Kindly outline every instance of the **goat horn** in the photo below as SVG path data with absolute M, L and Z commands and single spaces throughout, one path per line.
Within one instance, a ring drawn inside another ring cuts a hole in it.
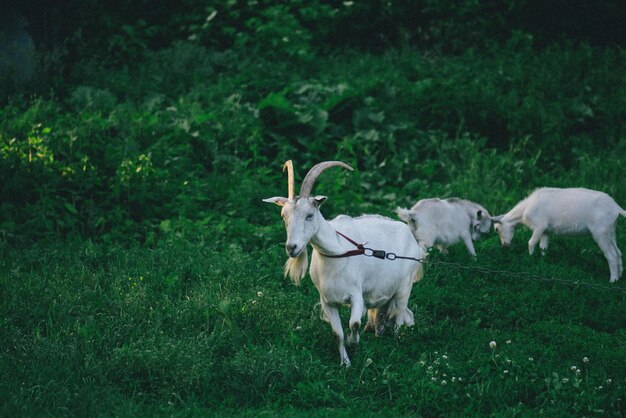
M 340 166 L 352 171 L 353 169 L 352 167 L 342 162 L 338 161 L 325 161 L 317 164 L 309 170 L 302 183 L 300 191 L 300 197 L 309 197 L 313 187 L 318 177 L 322 172 L 328 168 L 335 166 Z
M 289 160 L 284 163 L 283 168 L 283 173 L 286 168 L 288 172 L 288 199 L 293 201 L 294 197 L 294 176 L 293 165 L 292 160 Z

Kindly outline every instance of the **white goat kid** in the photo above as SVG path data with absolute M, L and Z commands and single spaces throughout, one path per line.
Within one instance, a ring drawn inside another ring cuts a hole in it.
M 345 256 L 356 247 L 339 233 L 351 238 L 355 242 L 368 243 L 371 247 L 409 257 L 421 258 L 423 254 L 405 224 L 378 215 L 366 215 L 354 218 L 343 215 L 327 222 L 318 208 L 326 200 L 325 196 L 309 196 L 314 184 L 321 172 L 330 167 L 339 166 L 352 170 L 350 166 L 338 161 L 321 162 L 310 170 L 304 179 L 298 196 L 294 196 L 292 163 L 288 160 L 285 164 L 289 175 L 289 197 L 274 197 L 263 200 L 282 206 L 281 214 L 285 223 L 287 237 L 285 247 L 289 257 L 284 270 L 296 284 L 306 275 L 308 261 L 307 244 L 311 243 L 313 250 L 310 271 L 311 278 L 319 293 L 324 317 L 330 324 L 337 341 L 342 365 L 350 366 L 350 362 L 344 343 L 344 336 L 338 308 L 342 305 L 351 305 L 351 313 L 349 322 L 350 332 L 346 343 L 355 345 L 359 340 L 359 328 L 364 311 L 368 308 L 368 322 L 366 329 L 378 329 L 376 321 L 383 317 L 394 322 L 396 329 L 404 324 L 414 325 L 413 314 L 407 305 L 413 282 L 422 278 L 422 264 L 412 260 L 383 260 L 372 257 L 356 256 Z
M 626 217 L 626 212 L 607 193 L 581 188 L 539 188 L 519 203 L 507 213 L 493 218 L 494 228 L 499 235 L 502 245 L 506 247 L 511 243 L 516 225 L 521 223 L 530 228 L 533 232 L 528 244 L 529 253 L 532 255 L 538 242 L 543 255 L 548 247 L 549 239 L 548 233 L 571 235 L 591 234 L 593 238 L 604 254 L 609 264 L 611 283 L 617 281 L 623 273 L 622 256 L 616 242 L 615 228 L 619 215 Z
M 441 252 L 445 252 L 448 246 L 462 241 L 471 255 L 476 256 L 473 242 L 479 239 L 481 234 L 487 234 L 491 228 L 491 218 L 489 212 L 479 204 L 466 200 L 453 198 L 449 199 L 430 198 L 418 201 L 410 210 L 398 207 L 397 212 L 399 218 L 408 224 L 415 238 L 424 250 L 437 246 Z

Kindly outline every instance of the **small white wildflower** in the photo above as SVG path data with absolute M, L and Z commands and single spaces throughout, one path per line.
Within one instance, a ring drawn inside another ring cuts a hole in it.
M 263 296 L 263 292 L 262 291 L 258 291 L 257 294 L 258 297 L 262 297 Z
M 608 378 L 610 379 L 606 379 L 606 384 L 611 384 L 612 383 L 612 379 Z
M 441 383 L 443 385 L 447 385 L 447 381 L 446 380 L 442 380 Z
M 528 359 L 530 362 L 534 361 L 533 357 L 529 357 Z
M 603 389 L 603 387 L 602 385 L 598 386 L 597 390 L 598 389 L 599 390 Z
M 560 381 L 564 384 L 569 382 L 569 379 L 567 378 L 564 378 Z
M 352 1 L 344 1 L 343 4 L 344 6 L 349 7 L 353 5 L 355 3 Z
M 299 331 L 300 330 L 303 328 L 300 326 L 296 326 L 295 330 Z
M 452 377 L 451 380 L 453 383 L 456 381 L 456 377 Z
M 463 381 L 463 378 L 462 377 L 458 377 L 458 381 L 461 382 Z
M 506 360 L 506 361 L 508 365 L 511 365 L 512 363 L 513 362 L 509 359 Z
M 435 382 L 437 380 L 434 376 L 433 378 L 432 376 L 431 381 Z
M 423 361 L 423 360 L 418 363 L 423 366 L 426 364 L 425 361 Z
M 506 343 L 507 344 L 511 344 L 512 341 L 511 340 L 507 340 Z
M 570 369 L 571 371 L 575 372 L 577 369 L 577 367 L 575 366 L 571 366 Z
M 492 349 L 495 349 L 497 345 L 498 344 L 494 341 L 492 341 L 489 343 L 489 347 Z
M 447 355 L 443 355 L 442 358 L 443 359 L 445 360 L 449 358 L 448 357 Z
M 583 362 L 585 363 L 589 363 L 589 358 L 585 356 L 584 358 L 583 356 Z
M 582 372 L 581 371 L 580 369 L 576 369 L 575 374 L 578 375 Z
M 366 361 L 365 365 L 366 367 L 370 365 L 373 361 L 371 358 L 367 358 Z
M 508 370 L 504 370 L 503 372 L 504 374 L 508 374 L 510 372 Z

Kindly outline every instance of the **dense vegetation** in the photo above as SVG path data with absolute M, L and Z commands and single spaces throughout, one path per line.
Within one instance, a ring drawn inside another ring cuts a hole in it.
M 323 215 L 379 213 L 394 217 L 393 210 L 424 197 L 458 196 L 478 201 L 494 213 L 502 213 L 537 186 L 582 186 L 607 192 L 625 207 L 624 168 L 626 161 L 626 60 L 624 27 L 618 22 L 618 1 L 608 1 L 553 9 L 537 1 L 485 2 L 411 1 L 159 2 L 118 2 L 70 1 L 68 11 L 25 3 L 7 15 L 23 19 L 37 48 L 36 68 L 27 83 L 0 77 L 0 221 L 0 415 L 120 415 L 220 413 L 345 414 L 568 415 L 623 414 L 626 389 L 626 289 L 623 280 L 609 287 L 606 260 L 590 238 L 555 238 L 544 259 L 525 254 L 528 231 L 521 230 L 507 253 L 493 235 L 478 244 L 476 262 L 455 246 L 448 255 L 434 254 L 423 281 L 415 285 L 410 303 L 418 325 L 395 336 L 365 337 L 352 356 L 353 368 L 341 370 L 328 325 L 319 319 L 318 294 L 309 279 L 298 289 L 281 277 L 284 233 L 276 208 L 260 202 L 262 198 L 286 194 L 286 179 L 280 168 L 285 159 L 294 159 L 297 180 L 319 160 L 338 159 L 355 166 L 355 173 L 327 172 L 315 188 L 329 197 Z M 618 244 L 626 245 L 624 219 L 618 222 Z M 534 279 L 530 274 L 560 278 L 572 284 Z M 523 278 L 478 268 L 528 273 Z

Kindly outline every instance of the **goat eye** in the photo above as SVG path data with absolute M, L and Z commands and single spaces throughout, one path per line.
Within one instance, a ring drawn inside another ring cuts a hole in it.
M 307 214 L 307 215 L 305 219 L 308 221 L 312 220 L 314 216 L 312 213 L 311 213 Z

